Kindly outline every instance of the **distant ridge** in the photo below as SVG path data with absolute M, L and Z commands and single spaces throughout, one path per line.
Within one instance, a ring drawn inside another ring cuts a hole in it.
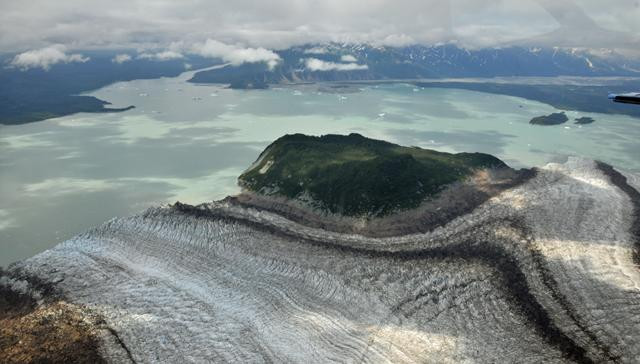
M 586 49 L 550 47 L 544 48 L 512 46 L 501 48 L 467 49 L 451 44 L 429 46 L 379 47 L 363 44 L 341 44 L 331 43 L 293 47 L 275 52 L 281 57 L 281 63 L 270 69 L 265 63 L 249 63 L 196 73 L 190 81 L 200 83 L 226 83 L 235 88 L 263 88 L 270 84 L 310 81 L 332 81 L 400 79 L 479 77 L 524 76 L 640 76 L 640 63 L 611 53 L 604 57 L 596 56 Z

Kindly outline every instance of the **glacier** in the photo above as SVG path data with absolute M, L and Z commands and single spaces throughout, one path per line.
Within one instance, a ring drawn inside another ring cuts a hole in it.
M 458 363 L 485 362 L 554 363 L 577 362 L 640 362 L 640 213 L 639 176 L 621 173 L 602 163 L 571 157 L 564 163 L 553 163 L 536 169 L 536 176 L 487 200 L 473 210 L 427 232 L 395 236 L 375 237 L 311 227 L 274 212 L 226 200 L 194 206 L 179 204 L 155 207 L 135 216 L 114 219 L 34 257 L 12 265 L 1 283 L 42 298 L 37 286 L 28 287 L 33 277 L 51 283 L 65 299 L 91 315 L 99 315 L 108 329 L 100 337 L 100 354 L 109 362 L 291 362 Z

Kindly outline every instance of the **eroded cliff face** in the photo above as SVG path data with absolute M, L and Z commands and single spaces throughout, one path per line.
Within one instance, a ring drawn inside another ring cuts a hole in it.
M 211 203 L 198 206 L 177 205 L 151 209 L 138 216 L 114 220 L 13 267 L 8 274 L 23 272 L 53 284 L 67 301 L 101 317 L 112 336 L 100 337 L 100 356 L 108 361 L 171 362 L 328 362 L 614 362 L 631 363 L 640 361 L 640 271 L 633 260 L 639 245 L 638 226 L 640 206 L 636 196 L 638 177 L 628 179 L 606 165 L 572 158 L 565 164 L 548 164 L 523 183 L 490 197 L 476 208 L 426 232 L 379 237 L 341 232 L 305 225 L 305 219 L 289 219 L 280 214 L 233 201 Z

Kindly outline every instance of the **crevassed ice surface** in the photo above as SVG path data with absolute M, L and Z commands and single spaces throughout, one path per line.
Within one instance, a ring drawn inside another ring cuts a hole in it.
M 461 90 L 424 89 L 405 84 L 358 85 L 359 91 L 341 94 L 318 92 L 318 85 L 274 88 L 269 90 L 230 90 L 214 85 L 197 85 L 185 83 L 192 73 L 186 73 L 179 77 L 117 83 L 91 93 L 117 107 L 135 105 L 135 109 L 123 113 L 105 114 L 79 114 L 18 126 L 0 126 L 0 266 L 30 256 L 112 217 L 131 214 L 158 203 L 179 201 L 195 203 L 221 198 L 238 191 L 236 178 L 270 142 L 286 133 L 324 134 L 353 132 L 402 144 L 453 152 L 472 151 L 491 153 L 515 167 L 534 166 L 576 155 L 602 160 L 632 172 L 640 172 L 640 120 L 628 116 L 567 112 L 570 119 L 589 115 L 597 120 L 595 124 L 580 127 L 569 122 L 562 126 L 538 127 L 527 124 L 532 117 L 559 111 L 548 105 L 523 99 Z
M 640 272 L 632 259 L 635 243 L 633 210 L 638 206 L 592 161 L 570 157 L 565 164 L 550 163 L 526 183 L 491 199 L 472 211 L 431 232 L 384 238 L 368 238 L 307 227 L 268 212 L 215 202 L 195 214 L 172 208 L 152 208 L 139 215 L 112 220 L 21 263 L 17 268 L 57 284 L 71 302 L 83 304 L 101 315 L 120 341 L 107 340 L 100 346 L 108 360 L 124 363 L 124 346 L 134 362 L 243 362 L 474 363 L 534 363 L 595 362 L 636 363 L 640 361 Z

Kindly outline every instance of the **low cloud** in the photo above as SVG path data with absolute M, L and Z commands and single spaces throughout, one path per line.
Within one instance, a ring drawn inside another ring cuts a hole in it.
M 307 58 L 305 61 L 305 66 L 308 70 L 313 71 L 346 71 L 365 70 L 369 67 L 365 64 L 361 65 L 356 63 L 340 63 L 325 61 L 319 59 L 313 58 Z
M 117 54 L 112 60 L 112 62 L 119 64 L 121 64 L 132 60 L 132 58 L 130 55 L 126 54 Z
M 357 59 L 352 55 L 343 55 L 341 58 L 341 60 L 342 62 L 351 63 L 357 62 Z
M 373 43 L 384 46 L 398 47 L 402 47 L 412 45 L 418 43 L 414 38 L 405 34 L 391 34 L 382 38 L 381 40 L 375 41 Z M 445 32 L 442 29 L 437 30 L 443 33 Z M 436 30 L 432 30 L 433 33 L 436 33 Z M 447 39 L 445 36 L 441 39 Z M 433 40 L 434 43 L 437 40 Z
M 65 63 L 78 62 L 82 63 L 86 62 L 91 58 L 85 57 L 81 54 L 66 54 L 66 48 L 62 45 L 54 45 L 40 49 L 27 51 L 19 54 L 14 57 L 10 64 L 12 66 L 25 70 L 33 68 L 41 68 L 48 71 L 52 65 L 59 63 Z
M 215 58 L 219 58 L 234 65 L 239 65 L 245 63 L 252 63 L 265 62 L 271 70 L 273 69 L 281 59 L 279 55 L 272 51 L 264 48 L 246 48 L 235 45 L 229 45 L 213 39 L 208 39 L 206 42 L 194 45 L 191 50 L 197 54 L 207 57 Z
M 178 52 L 171 50 L 167 50 L 162 52 L 152 53 L 142 53 L 136 57 L 139 59 L 145 59 L 159 61 L 166 61 L 180 59 L 184 58 L 184 55 Z

